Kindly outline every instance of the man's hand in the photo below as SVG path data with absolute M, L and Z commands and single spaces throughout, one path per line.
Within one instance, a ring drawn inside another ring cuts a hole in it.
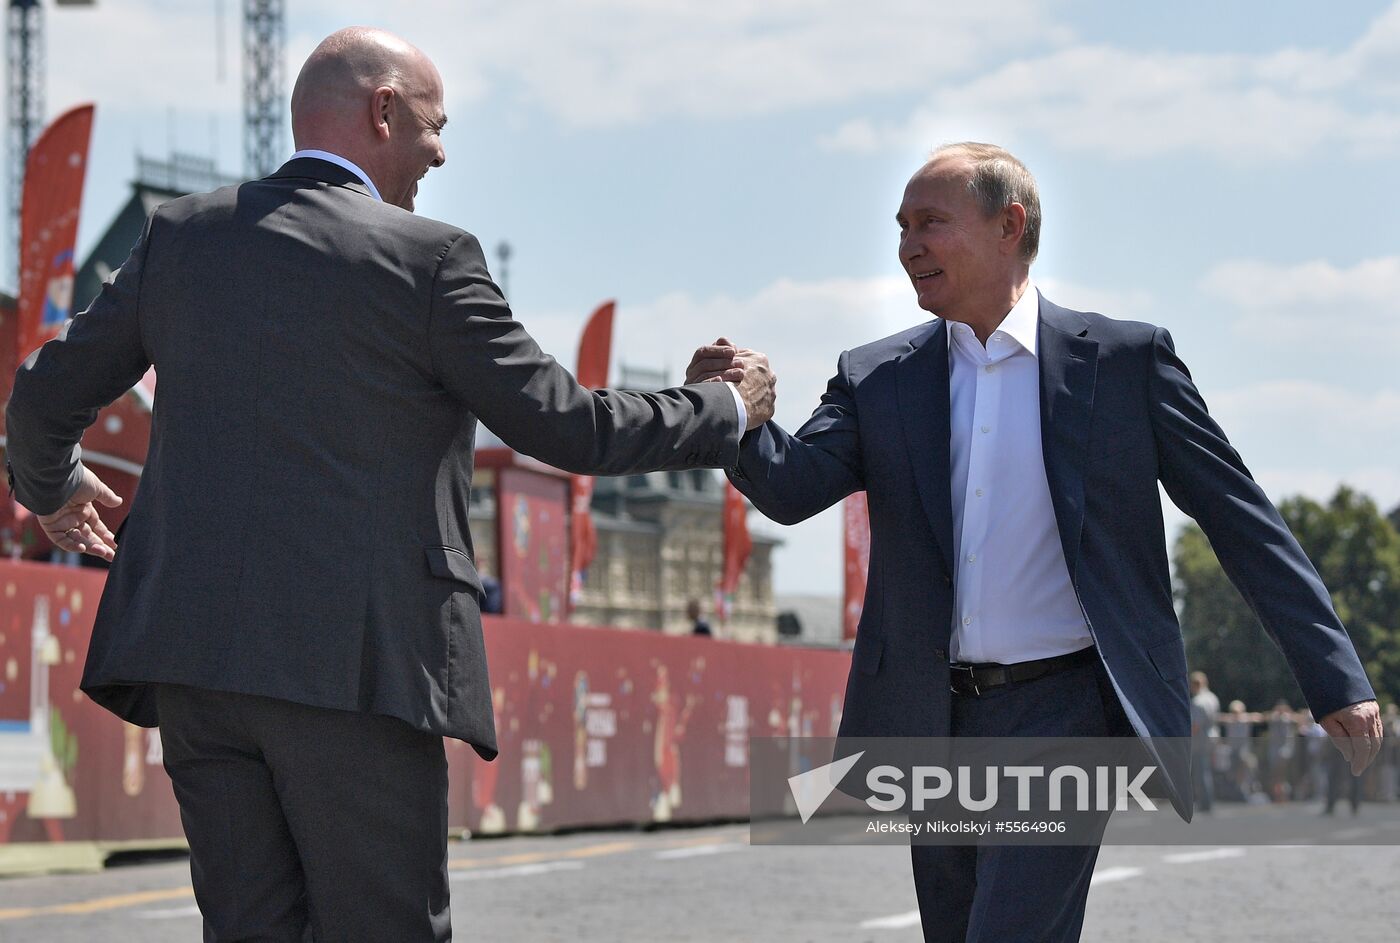
M 113 560 L 116 548 L 115 536 L 102 521 L 95 504 L 111 507 L 118 507 L 123 501 L 89 469 L 84 466 L 82 482 L 66 504 L 54 513 L 36 516 L 44 531 L 55 545 L 65 550 L 87 553 L 108 561 Z
M 703 346 L 697 349 L 687 370 L 685 383 L 714 382 L 733 382 L 744 402 L 748 415 L 747 431 L 756 428 L 772 418 L 776 397 L 776 377 L 771 370 L 766 355 L 746 348 L 738 348 L 727 339 L 721 337 L 712 345 Z
M 1359 776 L 1380 753 L 1383 730 L 1378 704 L 1374 699 L 1345 707 L 1322 718 L 1319 722 L 1336 746 L 1350 763 L 1352 775 Z

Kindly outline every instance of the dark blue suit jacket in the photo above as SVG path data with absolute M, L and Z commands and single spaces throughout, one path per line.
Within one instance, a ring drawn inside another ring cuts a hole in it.
M 1105 666 L 1134 729 L 1143 738 L 1188 738 L 1190 729 L 1187 665 L 1173 602 L 1158 485 L 1205 530 L 1225 570 L 1285 655 L 1316 717 L 1375 696 L 1317 572 L 1211 416 L 1164 328 L 1064 309 L 1040 297 L 1038 331 L 1043 455 L 1068 571 Z M 950 474 L 949 372 L 945 321 L 935 320 L 842 354 L 821 404 L 794 437 L 772 422 L 745 435 L 731 479 L 761 512 L 779 523 L 797 523 L 861 489 L 867 491 L 872 537 L 866 598 L 856 640 L 840 733 L 843 738 L 948 736 L 950 732 L 949 647 L 953 609 L 953 525 Z M 1174 806 L 1189 820 L 1192 800 L 1184 750 L 1165 757 L 1150 742 L 1147 747 L 1161 762 Z

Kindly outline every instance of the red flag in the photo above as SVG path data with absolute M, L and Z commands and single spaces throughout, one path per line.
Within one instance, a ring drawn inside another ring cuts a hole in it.
M 570 602 L 575 605 L 581 596 L 584 573 L 596 554 L 596 532 L 591 516 L 593 476 L 573 475 L 571 482 L 571 561 Z M 589 389 L 598 389 L 606 386 L 609 369 L 613 319 L 616 302 L 608 301 L 601 305 L 589 318 L 580 340 L 576 378 L 581 385 Z
M 29 353 L 57 334 L 72 314 L 75 246 L 94 110 L 90 103 L 73 109 L 60 116 L 42 132 L 28 154 L 21 205 L 20 270 L 17 312 L 17 361 L 22 361 Z M 19 363 L 8 366 L 13 371 Z
M 717 609 L 721 622 L 727 623 L 732 612 L 733 602 L 741 577 L 752 551 L 752 543 L 747 524 L 747 500 L 731 483 L 726 482 L 723 512 L 723 565 L 717 591 L 719 602 Z
M 843 639 L 854 640 L 863 607 L 863 601 L 866 588 L 870 551 L 870 531 L 866 492 L 857 492 L 847 497 L 843 504 L 844 580 Z

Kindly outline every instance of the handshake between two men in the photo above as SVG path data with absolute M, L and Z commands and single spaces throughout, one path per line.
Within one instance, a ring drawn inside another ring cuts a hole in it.
M 688 384 L 706 382 L 726 382 L 733 383 L 747 410 L 746 431 L 758 428 L 773 417 L 776 399 L 776 376 L 770 368 L 768 357 L 761 352 L 738 347 L 725 337 L 720 337 L 712 344 L 697 348 L 687 369 L 684 381 Z

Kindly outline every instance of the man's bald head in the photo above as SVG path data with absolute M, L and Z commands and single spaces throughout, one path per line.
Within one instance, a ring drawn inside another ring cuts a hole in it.
M 315 48 L 304 64 L 296 80 L 291 101 L 293 134 L 297 149 L 323 149 L 354 162 L 369 174 L 386 201 L 412 209 L 417 180 L 430 168 L 446 161 L 438 136 L 444 124 L 442 80 L 430 59 L 406 40 L 384 30 L 366 27 L 350 27 L 331 34 Z

